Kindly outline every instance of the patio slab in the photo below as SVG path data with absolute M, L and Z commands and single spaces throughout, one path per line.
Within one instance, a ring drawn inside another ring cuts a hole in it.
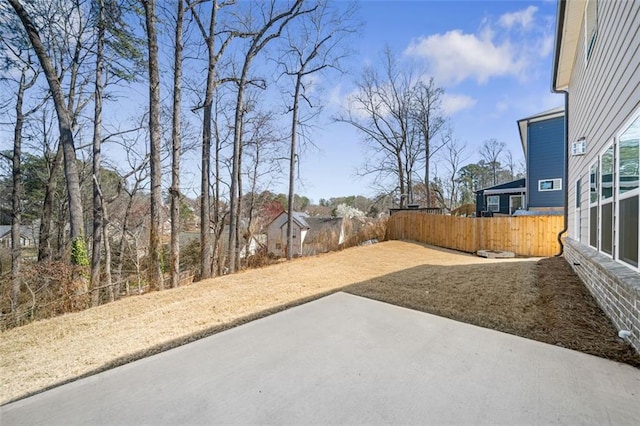
M 148 358 L 0 407 L 1 425 L 138 424 L 310 424 L 400 424 L 635 424 L 640 416 L 640 369 L 562 348 L 343 293 L 338 293 L 288 310 Z

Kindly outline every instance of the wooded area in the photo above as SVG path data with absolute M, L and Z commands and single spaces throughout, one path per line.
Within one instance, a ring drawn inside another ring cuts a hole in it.
M 469 218 L 440 215 L 430 215 L 414 212 L 400 212 L 391 216 L 388 223 L 387 235 L 389 239 L 408 239 L 445 248 L 474 253 L 480 250 L 510 251 L 517 255 L 542 257 L 555 256 L 559 251 L 558 234 L 564 227 L 564 216 L 517 216 L 482 218 Z
M 319 84 L 345 74 L 344 60 L 354 54 L 350 43 L 360 27 L 357 3 L 322 0 L 255 1 L 187 0 L 160 3 L 153 0 L 9 0 L 0 4 L 0 86 L 2 90 L 0 138 L 13 148 L 0 151 L 0 226 L 11 226 L 0 250 L 1 305 L 3 318 L 33 310 L 37 294 L 48 294 L 57 312 L 108 302 L 141 288 L 159 290 L 179 285 L 185 274 L 200 279 L 231 273 L 252 264 L 244 249 L 280 211 L 288 210 L 287 241 L 291 247 L 293 210 L 337 212 L 339 205 L 322 200 L 314 207 L 299 193 L 300 155 L 315 142 L 308 135 L 328 101 Z M 466 146 L 456 139 L 441 106 L 443 89 L 421 71 L 404 65 L 390 49 L 382 49 L 379 66 L 365 66 L 361 75 L 347 76 L 357 82 L 356 90 L 331 120 L 357 128 L 372 155 L 362 173 L 376 175 L 377 194 L 359 207 L 356 197 L 344 206 L 376 219 L 389 208 L 415 203 L 449 209 L 473 200 L 473 190 L 516 177 L 518 166 L 502 141 L 485 140 L 480 163 L 466 165 Z M 289 183 L 286 195 L 272 192 L 273 183 L 280 179 Z M 41 280 L 27 279 L 34 272 Z

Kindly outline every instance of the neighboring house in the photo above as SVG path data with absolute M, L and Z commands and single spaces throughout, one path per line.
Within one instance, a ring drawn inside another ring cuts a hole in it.
M 563 210 L 566 190 L 564 183 L 565 155 L 564 137 L 565 131 L 564 107 L 559 107 L 518 120 L 517 122 L 526 163 L 526 171 L 527 177 L 476 191 L 476 216 L 484 216 L 496 214 L 508 215 L 519 214 L 561 214 Z
M 329 251 L 337 248 L 345 241 L 344 219 L 340 217 L 307 217 L 306 221 L 310 228 L 307 233 L 303 241 L 303 255 L 313 255 Z M 286 224 L 285 226 L 285 236 L 286 234 Z
M 37 247 L 38 242 L 37 233 L 37 229 L 30 225 L 22 225 L 20 228 L 20 240 L 22 248 L 33 248 Z M 11 248 L 11 225 L 0 225 L 0 247 L 5 248 Z
M 561 0 L 558 4 L 558 13 L 552 83 L 552 90 L 566 93 L 568 125 L 566 148 L 569 152 L 568 167 L 568 230 L 563 254 L 619 329 L 631 331 L 630 341 L 640 352 L 640 273 L 638 256 L 640 235 L 639 223 L 640 197 L 640 1 Z
M 299 212 L 294 212 L 292 219 L 292 233 L 293 243 L 292 252 L 294 256 L 309 255 L 328 251 L 339 246 L 344 240 L 343 218 L 325 218 L 311 217 L 305 213 Z M 268 225 L 267 232 L 267 251 L 278 256 L 284 256 L 286 247 L 287 237 L 287 226 L 288 214 L 284 211 Z
M 564 107 L 558 107 L 517 121 L 526 164 L 526 199 L 524 204 L 525 210 L 546 212 L 553 211 L 563 211 L 566 190 L 564 182 L 565 158 L 564 135 L 565 130 L 564 119 Z
M 509 215 L 513 214 L 516 210 L 524 208 L 525 204 L 526 193 L 525 178 L 520 179 L 476 191 L 476 217 L 498 214 Z

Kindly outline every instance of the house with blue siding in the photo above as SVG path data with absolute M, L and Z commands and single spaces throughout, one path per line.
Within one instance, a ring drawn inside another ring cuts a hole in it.
M 533 214 L 543 215 L 554 214 L 563 214 L 564 208 L 566 186 L 563 181 L 565 172 L 565 151 L 564 138 L 565 128 L 564 107 L 559 107 L 521 119 L 517 121 L 521 141 L 526 163 L 526 178 L 504 183 L 476 191 L 476 216 L 488 216 L 496 214 L 508 215 Z
M 565 165 L 564 132 L 564 107 L 558 107 L 518 120 L 517 124 L 526 162 L 526 210 L 533 211 L 550 212 L 563 210 L 565 197 L 566 185 L 563 181 Z
M 517 211 L 524 208 L 526 196 L 526 179 L 520 179 L 486 188 L 476 191 L 476 217 L 487 216 L 492 216 L 496 214 L 503 215 L 512 215 Z

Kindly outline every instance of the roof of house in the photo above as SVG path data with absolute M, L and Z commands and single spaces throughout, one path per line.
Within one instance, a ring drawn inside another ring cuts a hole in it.
M 309 214 L 302 212 L 293 212 L 292 217 L 293 221 L 301 228 L 305 229 L 309 229 L 310 227 L 307 221 L 309 218 Z M 278 218 L 283 215 L 287 216 L 287 212 L 283 211 L 270 223 L 273 223 Z M 286 225 L 286 221 L 281 227 Z
M 20 234 L 23 236 L 35 241 L 36 239 L 36 234 L 32 225 L 20 225 Z M 11 225 L 0 225 L 0 239 L 10 235 L 11 229 Z
M 519 129 L 519 133 L 524 154 L 526 159 L 527 153 L 527 125 L 532 122 L 541 121 L 564 116 L 564 106 L 559 106 L 518 120 L 517 123 Z
M 552 76 L 552 91 L 565 90 L 569 84 L 572 72 L 574 61 L 578 47 L 580 43 L 580 37 L 585 7 L 585 0 L 559 0 L 558 3 L 554 52 L 554 56 Z
M 476 191 L 476 193 L 481 193 L 485 195 L 497 194 L 516 193 L 521 193 L 526 192 L 526 179 L 522 178 L 516 180 L 485 188 Z
M 321 242 L 317 240 L 321 240 L 332 233 L 337 237 L 341 232 L 344 219 L 340 217 L 307 217 L 306 220 L 310 227 L 304 241 L 306 243 Z

